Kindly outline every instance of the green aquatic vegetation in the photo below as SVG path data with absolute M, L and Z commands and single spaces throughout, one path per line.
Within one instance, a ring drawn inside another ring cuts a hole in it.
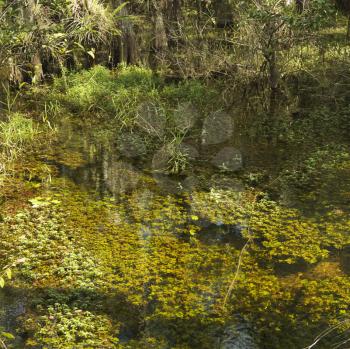
M 98 200 L 66 180 L 55 179 L 49 189 L 30 199 L 30 206 L 3 220 L 0 224 L 2 245 L 0 251 L 6 261 L 13 261 L 20 256 L 26 259 L 15 271 L 15 281 L 9 281 L 11 286 L 25 288 L 32 294 L 29 312 L 24 315 L 19 330 L 25 328 L 29 336 L 26 347 L 42 345 L 57 347 L 95 347 L 140 348 L 148 342 L 150 347 L 161 348 L 163 343 L 180 348 L 212 348 L 218 331 L 236 314 L 243 314 L 255 327 L 258 335 L 282 338 L 284 327 L 297 333 L 300 323 L 307 324 L 311 316 L 321 319 L 323 304 L 327 301 L 330 313 L 325 322 L 330 323 L 344 312 L 344 304 L 348 303 L 346 287 L 347 278 L 338 267 L 325 261 L 328 241 L 323 238 L 318 223 L 304 217 L 297 211 L 280 206 L 273 202 L 257 198 L 256 193 L 218 190 L 207 193 L 200 191 L 184 197 L 163 196 L 149 190 L 136 189 L 132 193 L 120 196 L 117 202 L 113 199 Z M 223 308 L 225 296 L 236 271 L 240 249 L 226 242 L 210 243 L 202 241 L 200 223 L 204 220 L 216 223 L 249 225 L 242 230 L 243 235 L 253 234 L 254 242 L 244 253 L 242 266 L 228 302 Z M 300 259 L 312 264 L 313 268 L 283 276 L 278 275 L 275 268 L 280 263 L 296 263 Z M 138 336 L 127 343 L 117 344 L 118 333 L 129 327 L 135 328 Z M 345 216 L 336 211 L 327 224 L 345 224 Z M 333 290 L 327 280 L 334 280 L 338 283 Z M 299 346 L 305 343 L 298 336 Z
M 327 277 L 320 280 L 303 280 L 302 283 L 300 298 L 300 302 L 298 305 L 298 311 L 301 314 L 308 314 L 308 322 L 313 323 L 326 323 L 335 324 L 342 320 L 340 318 L 348 315 L 348 305 L 350 301 L 350 291 L 348 286 L 350 280 L 348 275 L 339 275 L 337 276 Z
M 340 249 L 350 244 L 350 235 L 349 237 L 350 221 L 348 213 L 349 212 L 338 209 L 334 209 L 329 211 L 324 215 L 320 221 L 319 225 L 322 232 L 322 240 L 325 245 L 331 246 L 337 249 Z
M 174 235 L 172 229 L 178 224 L 178 233 L 187 231 L 183 224 L 192 220 L 183 210 L 178 210 L 178 201 L 172 197 L 165 198 L 155 197 L 152 206 L 155 210 L 148 218 L 145 210 L 140 214 L 134 205 L 133 212 L 136 221 L 129 223 L 130 217 L 124 203 L 115 204 L 111 201 L 92 201 L 87 194 L 70 186 L 66 189 L 59 189 L 55 192 L 31 199 L 32 208 L 7 218 L 1 224 L 1 237 L 4 241 L 2 252 L 7 260 L 11 260 L 20 255 L 27 259 L 17 270 L 16 284 L 39 288 L 46 294 L 45 289 L 62 289 L 69 293 L 65 296 L 54 293 L 47 294 L 45 298 L 69 301 L 75 297 L 68 294 L 76 290 L 96 292 L 117 298 L 113 307 L 123 309 L 126 303 L 131 305 L 134 316 L 139 316 L 143 309 L 151 306 L 156 308 L 143 314 L 143 321 L 158 323 L 198 318 L 204 324 L 211 321 L 205 314 L 215 313 L 216 305 L 220 298 L 220 286 L 226 283 L 231 274 L 229 267 L 234 261 L 236 253 L 234 248 L 209 247 L 197 241 L 183 241 Z M 34 330 L 32 339 L 41 338 L 41 342 L 45 343 L 44 334 Z M 38 315 L 34 313 L 26 321 L 35 322 Z M 62 340 L 59 335 L 57 344 Z
M 242 200 L 242 195 L 237 197 L 237 193 L 230 191 L 213 191 L 209 193 L 193 193 L 191 199 L 191 207 L 198 216 L 216 222 L 237 225 L 243 227 L 242 233 L 248 236 L 252 236 L 258 243 L 253 246 L 255 251 L 266 260 L 276 263 L 280 262 L 291 264 L 303 260 L 309 263 L 314 263 L 328 256 L 330 247 L 339 248 L 349 243 L 348 230 L 348 219 L 333 216 L 333 222 L 329 220 L 318 222 L 314 219 L 306 217 L 296 209 L 290 209 L 279 205 L 275 202 L 267 200 L 252 201 L 249 196 Z
M 216 190 L 213 189 L 209 192 L 193 192 L 189 199 L 192 211 L 200 217 L 207 219 L 212 222 L 221 222 L 225 224 L 233 224 L 246 221 L 248 217 L 245 211 L 253 208 L 253 197 L 245 197 L 244 193 L 237 192 L 232 190 Z
M 5 258 L 11 262 L 21 258 L 25 258 L 25 260 L 20 266 L 17 271 L 18 275 L 17 282 L 30 282 L 37 287 L 41 287 L 48 285 L 57 287 L 74 286 L 78 288 L 94 288 L 94 279 L 98 279 L 101 275 L 98 269 L 96 262 L 82 250 L 76 250 L 72 232 L 64 226 L 65 214 L 59 207 L 61 202 L 56 198 L 48 197 L 31 199 L 32 209 L 18 213 L 14 216 L 5 218 L 1 225 L 1 235 L 4 242 L 2 247 Z M 7 239 L 6 236 L 14 237 L 14 240 Z
M 83 156 L 81 152 L 76 150 L 70 149 L 66 149 L 62 148 L 60 149 L 55 147 L 55 151 L 56 153 L 54 157 L 53 156 L 54 161 L 60 164 L 64 165 L 73 169 L 75 169 L 83 166 L 86 165 L 87 161 Z
M 287 191 L 292 199 L 296 200 L 305 206 L 308 211 L 313 203 L 315 211 L 331 210 L 336 208 L 347 209 L 345 204 L 348 199 L 350 191 L 350 185 L 348 180 L 350 172 L 350 159 L 348 147 L 332 144 L 318 149 L 311 152 L 307 152 L 305 156 L 296 163 L 295 162 L 288 164 L 288 168 L 283 171 L 278 181 L 280 189 Z
M 257 208 L 259 210 L 251 219 L 250 224 L 252 232 L 257 239 L 262 239 L 263 250 L 261 252 L 266 254 L 266 258 L 276 263 L 281 262 L 292 264 L 297 262 L 301 259 L 309 263 L 314 263 L 328 256 L 327 246 L 322 244 L 322 233 L 316 223 L 301 216 L 298 211 L 290 210 L 268 203 L 260 202 Z
M 136 222 L 155 226 L 158 224 L 162 225 L 163 224 L 167 231 L 172 231 L 171 229 L 184 224 L 189 221 L 188 213 L 185 206 L 186 202 L 184 198 L 177 198 L 170 195 L 166 196 L 158 195 L 149 192 L 145 192 L 142 198 L 143 193 L 139 191 L 135 191 L 130 195 L 126 197 L 128 207 L 132 209 L 130 213 Z
M 61 349 L 90 348 L 116 348 L 118 342 L 117 338 L 118 328 L 106 316 L 95 314 L 89 311 L 85 311 L 77 308 L 71 308 L 64 304 L 60 304 L 56 303 L 46 309 L 44 314 L 38 317 L 35 321 L 29 319 L 25 322 L 24 326 L 27 331 L 34 332 L 33 338 L 27 340 L 26 347 L 30 348 L 40 346 L 44 347 Z
M 321 181 L 328 180 L 335 180 L 336 176 L 342 171 L 349 171 L 350 163 L 350 156 L 347 148 L 342 146 L 332 145 L 318 149 L 311 153 L 307 154 L 308 157 L 301 162 L 298 167 L 291 171 L 286 170 L 282 180 L 286 180 L 289 185 L 293 185 L 295 187 L 300 187 L 307 190 L 316 190 L 322 188 L 322 185 L 320 188 Z
M 152 298 L 163 290 L 166 294 L 157 300 L 162 308 L 170 309 L 161 311 L 167 313 L 175 305 L 166 305 L 168 301 L 179 302 L 176 296 L 181 288 L 189 286 L 188 282 L 196 275 L 197 280 L 193 281 L 192 287 L 198 290 L 202 287 L 206 294 L 210 294 L 210 287 L 204 285 L 208 283 L 209 264 L 213 269 L 213 278 L 218 276 L 214 261 L 217 261 L 219 270 L 226 272 L 220 263 L 220 259 L 227 267 L 234 254 L 234 249 L 225 248 L 225 255 L 220 258 L 220 252 L 214 248 L 209 249 L 204 245 L 196 241 L 188 242 L 179 240 L 175 233 L 180 234 L 185 232 L 191 224 L 192 219 L 187 212 L 178 205 L 180 200 L 172 197 L 153 197 L 148 207 L 139 206 L 136 196 L 129 198 L 127 207 L 124 202 L 116 206 L 110 203 L 101 204 L 100 208 L 95 207 L 88 215 L 91 219 L 100 209 L 99 223 L 87 222 L 81 231 L 81 241 L 85 244 L 87 249 L 94 252 L 100 262 L 109 272 L 105 273 L 104 282 L 110 280 L 115 290 L 125 295 L 130 302 L 139 305 L 150 302 Z M 191 309 L 200 315 L 204 299 L 199 296 L 197 305 L 190 301 L 191 297 L 198 298 L 191 292 L 188 300 L 183 300 L 184 310 L 177 313 L 174 310 L 172 316 L 191 316 Z M 90 208 L 82 209 L 80 202 L 77 208 L 73 207 L 78 203 L 71 202 L 69 209 L 74 215 L 67 220 L 67 224 L 73 224 L 81 229 L 81 220 L 85 219 Z M 150 299 L 145 298 L 145 286 L 150 283 Z M 199 276 L 197 268 L 203 268 L 203 275 Z M 170 282 L 169 289 L 165 289 L 165 282 Z M 184 296 L 189 292 L 181 291 Z M 112 270 L 118 270 L 114 276 Z M 208 268 L 204 266 L 208 263 Z M 185 277 L 182 284 L 181 280 Z

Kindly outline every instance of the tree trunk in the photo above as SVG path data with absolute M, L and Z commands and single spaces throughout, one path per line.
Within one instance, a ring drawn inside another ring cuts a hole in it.
M 167 27 L 168 45 L 170 47 L 176 47 L 181 38 L 180 39 L 181 32 L 180 28 L 181 14 L 181 7 L 182 5 L 181 0 L 174 0 L 169 2 L 168 7 L 168 29 Z
M 120 22 L 121 26 L 121 35 L 113 39 L 112 46 L 112 63 L 114 66 L 120 63 L 134 64 L 138 62 L 139 57 L 137 49 L 136 40 L 133 24 L 127 19 Z M 129 12 L 126 5 L 119 14 L 122 16 L 128 16 Z M 120 4 L 124 2 L 119 0 L 112 0 L 112 4 L 114 8 L 117 8 Z
M 270 92 L 270 102 L 269 113 L 271 118 L 275 117 L 276 112 L 276 108 L 277 100 L 279 85 L 280 78 L 280 74 L 278 66 L 277 49 L 277 44 L 274 38 L 272 36 L 269 41 L 270 43 L 269 47 L 266 48 L 264 54 L 268 67 L 269 82 Z
M 150 64 L 153 69 L 156 69 L 159 64 L 164 58 L 166 52 L 168 48 L 168 39 L 166 29 L 165 20 L 166 0 L 153 0 L 151 9 L 152 13 L 153 31 L 154 35 L 153 36 L 152 44 L 151 45 Z
M 154 20 L 154 28 L 155 42 L 154 47 L 156 51 L 157 52 L 161 52 L 166 50 L 168 46 L 168 42 L 167 37 L 165 25 L 163 11 L 162 13 L 161 9 L 157 9 Z
M 39 48 L 35 47 L 34 46 L 34 51 L 32 54 L 30 64 L 31 62 L 32 78 L 32 83 L 38 83 L 42 81 L 44 76 L 43 69 L 43 67 Z M 37 20 L 36 15 L 35 17 L 36 0 L 27 0 L 27 2 L 24 8 L 23 14 L 24 16 L 24 20 L 28 25 L 33 26 L 36 24 Z

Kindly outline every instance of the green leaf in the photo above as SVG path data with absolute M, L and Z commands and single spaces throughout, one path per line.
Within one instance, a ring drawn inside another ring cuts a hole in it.
M 128 3 L 129 2 L 125 2 L 123 3 L 116 8 L 113 12 L 113 16 L 119 13 Z
M 15 339 L 14 335 L 8 332 L 1 332 L 1 336 L 10 340 L 11 340 Z
M 7 268 L 9 269 L 6 269 L 5 273 L 6 273 L 7 278 L 10 280 L 12 277 L 12 273 L 11 269 Z
M 0 277 L 0 286 L 2 289 L 5 285 L 5 281 L 3 277 Z

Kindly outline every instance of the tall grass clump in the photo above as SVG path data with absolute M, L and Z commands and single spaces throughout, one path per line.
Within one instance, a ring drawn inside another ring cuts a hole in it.
M 112 71 L 102 66 L 97 65 L 88 70 L 73 73 L 54 80 L 53 88 L 50 94 L 50 100 L 59 101 L 69 112 L 83 116 L 87 114 L 91 114 L 110 117 L 118 117 L 122 108 L 133 111 L 139 103 L 146 99 L 154 99 L 157 94 L 156 85 L 156 80 L 149 69 L 138 67 L 131 67 L 121 66 L 118 70 Z
M 31 119 L 20 113 L 10 113 L 5 121 L 0 121 L 0 173 L 5 173 L 10 163 L 17 159 L 25 150 L 29 146 L 35 142 L 35 140 L 39 133 L 39 129 Z
M 219 100 L 218 92 L 214 89 L 199 81 L 187 81 L 179 83 L 171 83 L 166 85 L 161 77 L 157 76 L 148 68 L 136 66 L 121 65 L 115 70 L 110 70 L 105 67 L 98 65 L 88 70 L 71 73 L 55 79 L 48 97 L 52 103 L 59 103 L 70 114 L 80 117 L 102 117 L 114 120 L 119 120 L 121 127 L 134 127 L 137 122 L 139 110 L 144 104 L 152 105 L 156 109 L 166 109 L 171 118 L 172 111 L 179 104 L 187 101 L 192 103 L 200 109 L 205 111 L 213 107 Z
M 200 127 L 200 119 L 205 117 L 209 113 L 222 107 L 219 90 L 209 86 L 202 81 L 193 80 L 178 82 L 167 82 L 149 69 L 144 67 L 120 65 L 117 69 L 113 70 L 97 65 L 88 70 L 71 73 L 55 79 L 48 97 L 44 96 L 46 105 L 55 106 L 55 110 L 65 113 L 76 119 L 92 120 L 106 124 L 114 130 L 114 141 L 118 138 L 125 148 L 122 139 L 141 139 L 145 149 L 143 153 L 151 156 L 153 152 L 162 149 L 166 154 L 167 163 L 165 168 L 172 173 L 181 172 L 186 166 L 188 162 L 188 154 L 181 148 L 180 143 L 200 133 L 196 128 Z M 129 136 L 123 136 L 126 132 Z
M 50 100 L 58 101 L 72 113 L 85 113 L 89 111 L 95 111 L 104 107 L 108 104 L 109 96 L 115 89 L 114 87 L 112 73 L 107 69 L 101 66 L 97 66 L 92 69 L 69 74 L 64 77 L 54 79 L 52 92 L 50 94 Z

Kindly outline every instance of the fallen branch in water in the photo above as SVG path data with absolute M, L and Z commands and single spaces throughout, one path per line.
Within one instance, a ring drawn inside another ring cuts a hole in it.
M 302 349 L 311 349 L 315 347 L 319 342 L 331 333 L 342 326 L 347 324 L 348 326 L 350 325 L 350 321 L 349 319 L 345 319 L 336 325 L 333 326 L 328 328 L 319 334 L 314 340 L 312 344 Z M 343 345 L 350 341 L 350 338 L 349 338 L 334 345 L 333 348 L 334 349 L 338 349 Z

